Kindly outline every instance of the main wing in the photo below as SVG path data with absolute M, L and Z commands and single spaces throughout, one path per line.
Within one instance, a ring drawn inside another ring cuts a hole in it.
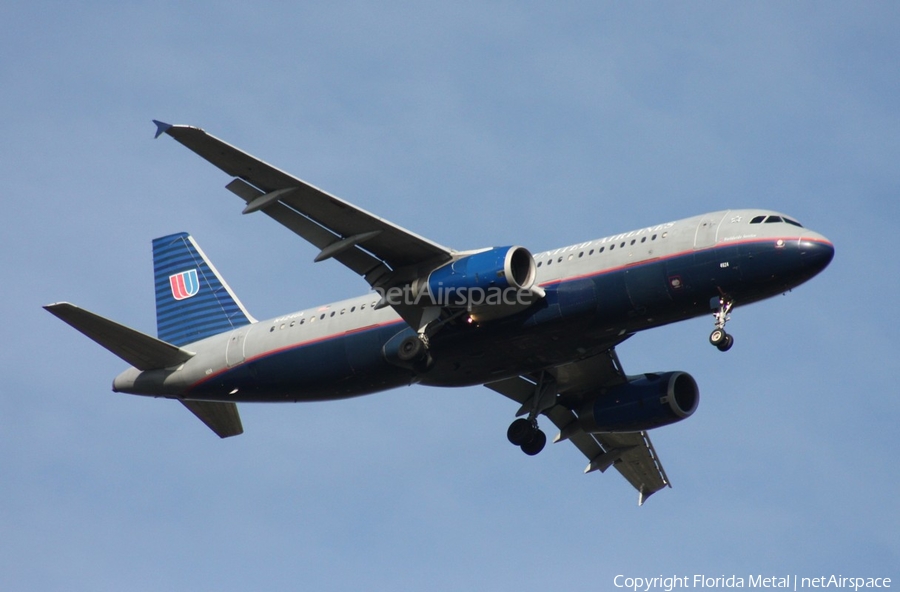
M 561 431 L 554 441 L 570 440 L 589 460 L 585 473 L 597 470 L 604 472 L 612 465 L 639 493 L 639 505 L 643 504 L 650 495 L 670 485 L 669 481 L 646 432 L 618 433 L 587 433 L 578 428 L 577 416 L 565 403 L 578 399 L 585 391 L 612 387 L 626 382 L 627 378 L 621 368 L 613 345 L 607 352 L 551 369 L 549 373 L 554 377 L 558 394 L 557 403 L 542 411 Z M 524 409 L 535 392 L 540 378 L 536 376 L 524 375 L 486 384 L 485 386 L 522 404 Z
M 424 238 L 361 209 L 276 168 L 209 134 L 197 127 L 168 124 L 153 120 L 157 127 L 157 136 L 167 134 L 234 178 L 226 187 L 247 202 L 244 214 L 262 211 L 321 250 L 314 261 L 335 259 L 361 276 L 374 288 L 386 288 L 404 284 L 450 260 L 455 251 Z

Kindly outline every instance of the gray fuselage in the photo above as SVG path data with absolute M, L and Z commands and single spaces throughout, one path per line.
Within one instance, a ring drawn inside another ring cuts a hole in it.
M 710 313 L 710 302 L 726 294 L 739 306 L 785 292 L 813 277 L 833 259 L 833 245 L 823 236 L 778 213 L 762 210 L 727 210 L 666 223 L 536 254 L 537 281 L 546 296 L 524 310 L 499 319 L 476 323 L 465 316 L 445 325 L 429 341 L 432 364 L 422 372 L 391 364 L 384 354 L 385 345 L 402 333 L 416 334 L 391 307 L 376 308 L 379 297 L 374 293 L 261 321 L 184 346 L 197 354 L 179 367 L 141 372 L 133 367 L 116 378 L 112 390 L 142 395 L 229 402 L 323 400 L 358 396 L 413 383 L 441 386 L 461 386 L 486 383 L 575 361 L 602 352 L 635 332 Z

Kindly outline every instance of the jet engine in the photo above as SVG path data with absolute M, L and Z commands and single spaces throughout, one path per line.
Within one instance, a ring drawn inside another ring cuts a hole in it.
M 699 392 L 696 382 L 691 375 L 680 371 L 659 374 L 653 373 L 628 378 L 627 383 L 607 390 L 586 401 L 578 415 L 582 429 L 586 432 L 638 432 L 674 423 L 692 415 L 699 404 Z
M 536 265 L 532 255 L 525 247 L 515 246 L 493 248 L 460 258 L 433 271 L 426 280 L 427 289 L 438 304 L 445 306 L 469 306 L 474 297 L 483 301 L 495 292 L 498 297 L 503 290 L 526 291 L 532 289 L 536 276 Z

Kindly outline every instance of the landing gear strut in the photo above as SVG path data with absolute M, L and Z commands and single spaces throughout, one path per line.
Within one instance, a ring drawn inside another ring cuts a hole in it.
M 726 322 L 730 319 L 730 312 L 734 304 L 734 300 L 725 296 L 718 298 L 718 308 L 714 314 L 715 322 L 715 328 L 710 335 L 709 342 L 723 352 L 728 351 L 733 346 L 734 338 L 725 331 Z

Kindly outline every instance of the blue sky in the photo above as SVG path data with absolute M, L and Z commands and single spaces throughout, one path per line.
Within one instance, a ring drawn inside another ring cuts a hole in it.
M 900 207 L 899 4 L 887 2 L 644 3 L 572 2 L 564 6 L 512 3 L 210 3 L 11 2 L 1 10 L 0 107 L 4 115 L 0 161 L 6 207 L 0 226 L 5 379 L 0 400 L 0 586 L 4 590 L 158 590 L 545 589 L 556 587 L 612 589 L 615 575 L 837 574 L 900 579 L 900 513 L 893 494 L 898 489 L 897 264 L 892 258 Z M 615 473 L 583 475 L 584 458 L 562 443 L 528 459 L 504 440 L 516 406 L 484 388 L 443 390 L 414 387 L 336 403 L 242 406 L 245 435 L 222 442 L 177 403 L 110 393 L 122 362 L 43 311 L 41 305 L 65 299 L 142 330 L 154 332 L 150 240 L 167 233 L 191 231 L 255 317 L 263 318 L 362 293 L 366 285 L 334 262 L 313 265 L 314 249 L 264 216 L 240 216 L 241 202 L 222 188 L 230 179 L 167 137 L 154 141 L 151 118 L 194 125 L 402 226 L 456 249 L 520 243 L 534 252 L 719 209 L 757 206 L 784 211 L 835 241 L 836 259 L 821 276 L 785 296 L 737 310 L 729 326 L 737 345 L 725 356 L 706 343 L 711 317 L 637 335 L 618 349 L 629 373 L 679 369 L 691 372 L 701 386 L 701 407 L 691 419 L 651 434 L 673 485 L 637 508 L 635 492 Z

